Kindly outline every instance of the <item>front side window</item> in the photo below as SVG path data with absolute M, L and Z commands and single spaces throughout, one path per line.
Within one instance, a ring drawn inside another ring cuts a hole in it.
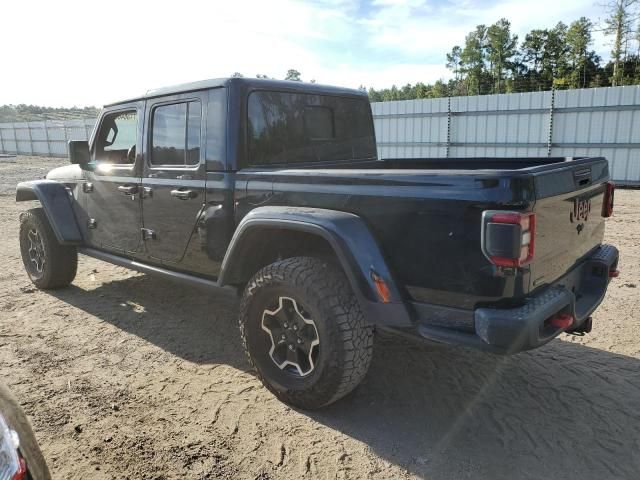
M 249 165 L 268 165 L 317 162 L 329 162 L 376 158 L 376 149 L 369 103 L 366 99 L 301 93 L 256 91 L 249 94 L 248 105 L 248 119 L 247 152 Z
M 151 157 L 150 161 L 152 165 L 175 166 L 187 166 L 199 164 L 200 158 L 201 124 L 201 105 L 199 101 L 188 102 L 159 106 L 154 109 L 152 119 L 152 134 Z
M 96 160 L 101 163 L 118 164 L 131 164 L 135 162 L 137 127 L 137 114 L 135 110 L 130 111 L 114 112 L 105 115 L 101 123 L 100 129 L 97 136 L 96 151 Z

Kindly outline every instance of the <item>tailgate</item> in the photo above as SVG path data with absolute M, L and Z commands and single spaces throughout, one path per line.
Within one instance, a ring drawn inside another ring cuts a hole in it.
M 602 158 L 577 161 L 575 165 L 558 167 L 558 169 L 535 174 L 536 203 L 534 209 L 536 216 L 535 256 L 531 266 L 531 290 L 552 282 L 558 279 L 603 241 L 605 222 L 602 213 L 606 183 L 609 177 L 607 160 Z

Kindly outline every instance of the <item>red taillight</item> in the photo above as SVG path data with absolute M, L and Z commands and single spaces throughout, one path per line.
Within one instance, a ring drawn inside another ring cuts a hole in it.
M 483 252 L 494 265 L 506 267 L 521 267 L 531 262 L 534 258 L 535 250 L 536 217 L 534 213 L 507 212 L 497 211 L 485 211 L 483 217 L 483 233 L 482 244 Z
M 9 427 L 1 413 L 0 416 L 0 479 L 25 480 L 27 472 L 24 460 L 19 454 L 19 439 L 17 433 Z
M 14 475 L 11 480 L 23 480 L 27 478 L 27 471 L 26 464 L 23 458 L 21 456 L 19 459 L 19 465 L 18 470 Z
M 611 217 L 613 213 L 615 184 L 612 182 L 607 182 L 605 185 L 604 199 L 603 202 L 602 216 L 606 218 Z

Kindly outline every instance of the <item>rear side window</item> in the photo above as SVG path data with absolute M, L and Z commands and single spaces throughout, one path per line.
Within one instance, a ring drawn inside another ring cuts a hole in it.
M 207 108 L 207 119 L 206 126 L 207 130 L 206 137 L 206 148 L 207 170 L 223 170 L 226 162 L 226 134 L 227 112 L 227 94 L 225 88 L 217 88 L 209 91 L 209 96 Z
M 159 106 L 154 109 L 152 117 L 151 154 L 151 165 L 174 166 L 188 166 L 198 164 L 200 159 L 201 125 L 201 105 L 199 101 L 193 101 Z
M 332 162 L 346 160 L 374 158 L 376 154 L 375 140 L 373 134 L 373 126 L 368 101 L 364 99 L 299 93 L 256 91 L 249 94 L 248 107 L 248 165 L 267 165 L 318 162 Z

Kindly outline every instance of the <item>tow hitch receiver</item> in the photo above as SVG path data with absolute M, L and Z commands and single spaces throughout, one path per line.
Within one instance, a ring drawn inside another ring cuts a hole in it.
M 588 333 L 592 332 L 592 317 L 588 317 L 577 327 L 575 329 L 567 331 L 566 333 L 578 336 L 583 336 Z

